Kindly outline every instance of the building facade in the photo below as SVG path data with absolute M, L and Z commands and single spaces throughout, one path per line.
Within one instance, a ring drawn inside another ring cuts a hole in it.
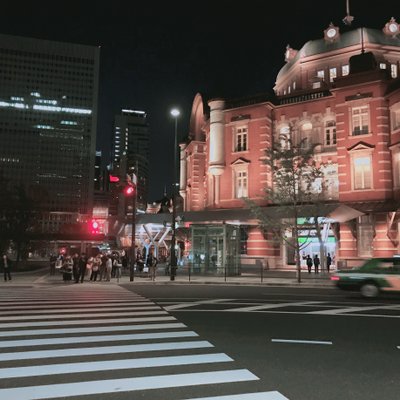
M 77 215 L 86 215 L 92 212 L 98 92 L 99 66 L 99 55 L 100 51 L 99 47 L 49 41 L 30 38 L 0 35 L 0 170 L 3 176 L 16 186 L 23 185 L 31 197 L 39 202 L 44 213 L 41 223 L 43 230 L 56 230 L 59 225 L 67 222 L 76 222 Z
M 325 29 L 321 38 L 307 42 L 301 49 L 286 48 L 284 65 L 278 73 L 273 93 L 241 99 L 204 99 L 197 93 L 192 107 L 188 142 L 180 144 L 180 194 L 183 199 L 184 214 L 201 213 L 207 222 L 216 224 L 231 223 L 241 227 L 241 258 L 264 258 L 270 267 L 287 267 L 295 263 L 286 247 L 262 234 L 253 218 L 244 212 L 244 198 L 252 199 L 269 209 L 273 206 L 262 196 L 266 187 L 271 187 L 272 181 L 264 161 L 266 150 L 283 137 L 287 137 L 297 144 L 303 141 L 316 145 L 315 160 L 323 166 L 324 194 L 325 203 L 331 206 L 329 215 L 321 215 L 330 223 L 326 227 L 326 249 L 334 254 L 337 261 L 353 265 L 363 258 L 375 256 L 390 256 L 399 252 L 400 138 L 400 43 L 399 26 L 395 19 L 382 23 L 383 30 L 360 28 L 341 33 L 339 28 L 332 24 Z M 313 253 L 317 245 L 311 240 L 307 253 Z
M 121 175 L 120 179 L 124 179 L 125 174 L 132 175 L 133 172 L 136 175 L 137 201 L 137 208 L 145 211 L 147 204 L 148 188 L 149 166 L 150 131 L 146 112 L 137 110 L 123 109 L 120 114 L 115 116 L 114 125 L 114 133 L 112 163 L 112 171 Z

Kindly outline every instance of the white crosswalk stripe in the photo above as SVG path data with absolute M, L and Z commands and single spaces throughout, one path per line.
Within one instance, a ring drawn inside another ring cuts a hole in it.
M 7 288 L 0 293 L 0 399 L 15 400 L 33 400 L 78 397 L 88 395 L 97 396 L 118 393 L 119 399 L 131 399 L 134 391 L 143 393 L 149 389 L 166 400 L 174 399 L 173 388 L 180 388 L 180 398 L 185 395 L 184 387 L 207 387 L 211 395 L 217 390 L 218 396 L 185 398 L 192 400 L 289 400 L 277 391 L 263 391 L 254 389 L 254 393 L 250 392 L 225 395 L 223 384 L 229 384 L 230 390 L 241 382 L 256 382 L 260 379 L 248 370 L 235 366 L 235 361 L 226 354 L 216 352 L 213 345 L 173 317 L 164 309 L 147 299 L 116 286 L 104 289 L 100 287 L 90 288 L 78 284 L 60 288 L 47 287 L 39 288 Z M 101 379 L 95 374 L 105 374 Z M 204 394 L 203 389 L 199 389 L 199 393 Z

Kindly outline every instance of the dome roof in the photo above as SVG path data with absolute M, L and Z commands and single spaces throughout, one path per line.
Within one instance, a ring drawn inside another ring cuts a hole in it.
M 361 30 L 363 30 L 363 35 L 364 45 L 369 44 L 385 46 L 396 46 L 400 47 L 400 37 L 395 36 L 395 37 L 386 35 L 380 30 L 368 28 L 360 28 L 347 32 L 341 33 L 339 39 L 333 42 L 327 42 L 324 38 L 308 41 L 297 53 L 293 59 L 282 67 L 277 76 L 277 81 L 280 77 L 284 76 L 297 61 L 302 58 L 334 51 L 348 47 L 354 46 L 361 43 Z

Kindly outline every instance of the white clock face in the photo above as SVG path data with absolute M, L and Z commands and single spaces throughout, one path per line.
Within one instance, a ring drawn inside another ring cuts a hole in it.
M 327 35 L 329 38 L 333 38 L 336 34 L 336 30 L 335 28 L 331 28 L 327 31 Z
M 398 25 L 396 23 L 393 23 L 389 24 L 389 29 L 391 33 L 394 33 L 398 31 Z

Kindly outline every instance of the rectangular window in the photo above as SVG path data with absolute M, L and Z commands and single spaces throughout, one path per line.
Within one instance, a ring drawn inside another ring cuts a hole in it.
M 247 181 L 248 183 L 247 175 L 247 171 L 236 171 L 235 176 L 235 198 L 240 198 L 249 196 L 248 195 L 248 190 Z
M 370 189 L 372 188 L 372 173 L 371 156 L 364 156 L 362 157 L 354 158 L 353 160 L 354 176 L 354 180 L 353 184 L 355 190 L 359 190 Z
M 400 128 L 400 109 L 396 109 L 398 110 L 393 110 L 391 113 L 391 120 L 392 130 L 396 130 Z
M 400 153 L 398 152 L 393 155 L 393 168 L 394 182 L 394 186 L 395 188 L 399 188 L 400 186 Z
M 335 68 L 330 68 L 329 70 L 329 74 L 330 82 L 334 82 L 333 81 L 337 76 L 337 69 Z
M 336 145 L 336 126 L 335 121 L 327 121 L 325 127 L 325 145 L 328 146 Z
M 342 68 L 342 76 L 346 76 L 349 75 L 349 65 L 343 65 Z
M 323 70 L 318 70 L 317 73 L 317 77 L 323 79 L 324 79 L 325 75 L 325 71 Z
M 380 69 L 384 70 L 388 68 L 387 67 L 386 63 L 380 63 L 379 65 Z
M 398 72 L 397 65 L 395 64 L 391 64 L 391 77 L 393 78 L 397 78 L 398 74 Z
M 352 108 L 352 135 L 355 136 L 360 135 L 364 135 L 369 133 L 369 112 L 367 104 L 366 106 L 356 107 Z
M 372 257 L 373 239 L 374 233 L 372 216 L 368 215 L 365 215 L 358 218 L 357 231 L 357 240 L 358 256 L 363 257 Z
M 236 129 L 235 142 L 235 146 L 234 151 L 238 152 L 243 151 L 247 151 L 248 147 L 247 142 L 247 137 L 248 131 L 247 127 L 237 127 Z

